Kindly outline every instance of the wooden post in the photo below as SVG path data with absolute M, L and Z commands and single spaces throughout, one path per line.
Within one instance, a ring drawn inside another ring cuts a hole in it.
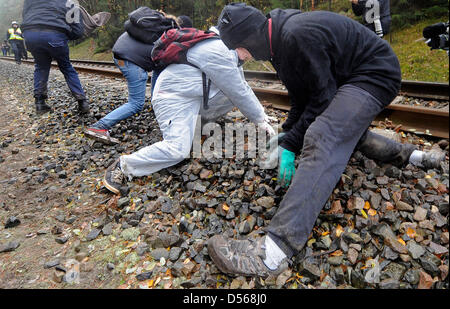
M 311 8 L 313 12 L 315 8 L 315 2 L 316 1 L 312 0 L 312 7 Z

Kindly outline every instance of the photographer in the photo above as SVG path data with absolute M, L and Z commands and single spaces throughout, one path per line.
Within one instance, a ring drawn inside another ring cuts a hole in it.
M 379 37 L 383 37 L 385 35 L 389 33 L 390 29 L 391 20 L 390 11 L 390 0 L 349 0 L 352 4 L 352 9 L 356 16 L 362 16 L 366 27 L 367 27 L 376 33 Z
M 445 23 L 441 22 L 442 23 L 437 23 L 426 27 L 423 31 L 423 36 L 427 39 L 427 43 L 431 50 L 440 49 L 447 51 L 447 55 L 449 52 L 449 22 Z

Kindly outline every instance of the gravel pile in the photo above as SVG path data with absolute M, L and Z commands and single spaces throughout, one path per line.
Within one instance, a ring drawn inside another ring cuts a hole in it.
M 98 180 L 94 191 L 87 185 L 83 188 L 86 194 L 104 195 L 104 210 L 83 227 L 76 221 L 70 222 L 71 213 L 60 212 L 59 223 L 65 231 L 58 241 L 65 244 L 64 234 L 76 242 L 63 258 L 84 261 L 87 256 L 100 257 L 94 268 L 129 278 L 131 287 L 194 288 L 406 288 L 448 288 L 448 259 L 449 167 L 447 158 L 439 170 L 424 171 L 409 164 L 402 170 L 388 164 L 379 164 L 357 152 L 352 157 L 341 179 L 319 217 L 307 245 L 295 259 L 292 267 L 277 278 L 258 279 L 229 277 L 220 273 L 208 256 L 206 245 L 208 238 L 217 234 L 225 234 L 231 237 L 259 237 L 274 215 L 285 192 L 276 182 L 277 170 L 260 170 L 254 159 L 232 160 L 188 159 L 175 166 L 130 183 L 129 192 L 121 197 L 114 197 L 105 190 L 100 181 L 104 171 L 120 154 L 130 153 L 162 139 L 150 105 L 146 105 L 144 112 L 123 122 L 112 130 L 112 135 L 122 141 L 120 146 L 112 147 L 90 141 L 82 137 L 83 126 L 91 124 L 114 108 L 126 102 L 127 94 L 122 81 L 90 76 L 84 85 L 92 105 L 91 115 L 83 119 L 76 114 L 76 103 L 69 94 L 61 75 L 55 74 L 50 81 L 49 105 L 56 109 L 54 113 L 40 118 L 33 115 L 34 144 L 36 148 L 53 150 L 55 157 L 40 157 L 19 174 L 37 185 L 46 182 L 49 175 L 55 173 L 69 190 L 74 178 L 83 177 Z M 0 82 L 15 86 L 17 95 L 30 105 L 29 114 L 34 113 L 31 95 L 32 71 L 30 66 L 17 67 L 10 63 L 0 62 Z M 418 144 L 423 149 L 428 149 L 437 144 L 448 152 L 448 140 L 431 140 L 408 134 L 403 140 Z M 9 153 L 7 136 L 0 136 L 0 160 Z M 222 125 L 236 120 L 245 121 L 237 112 L 219 120 Z M 10 252 L 19 246 L 15 242 L 0 247 L 0 251 Z M 282 119 L 287 115 L 279 111 L 270 111 L 269 115 Z M 70 281 L 66 276 L 56 276 L 55 282 Z M 48 269 L 60 264 L 49 260 Z

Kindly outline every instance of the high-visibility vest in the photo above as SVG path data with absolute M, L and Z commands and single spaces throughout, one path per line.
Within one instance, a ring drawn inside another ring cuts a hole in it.
M 8 31 L 10 35 L 9 40 L 25 40 L 20 36 L 22 33 L 21 31 L 20 28 L 17 28 L 15 31 L 14 28 L 10 28 Z

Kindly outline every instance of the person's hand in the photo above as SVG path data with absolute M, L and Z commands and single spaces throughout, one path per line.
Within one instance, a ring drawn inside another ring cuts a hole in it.
M 281 153 L 280 160 L 278 178 L 278 183 L 279 183 L 285 188 L 289 187 L 290 184 L 295 174 L 295 153 L 283 148 L 280 146 Z
M 265 121 L 259 125 L 270 135 L 271 136 L 272 136 L 276 135 L 275 131 L 271 125 L 270 122 Z

